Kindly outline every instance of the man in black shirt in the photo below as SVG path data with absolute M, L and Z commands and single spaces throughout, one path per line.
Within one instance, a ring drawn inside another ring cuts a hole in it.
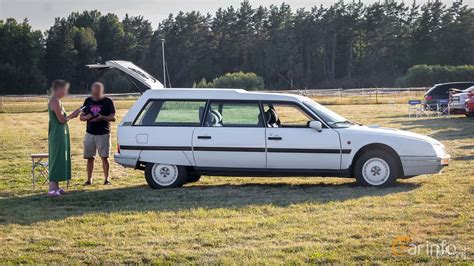
M 104 176 L 104 185 L 110 184 L 109 177 L 109 163 L 108 159 L 110 152 L 110 122 L 115 122 L 115 109 L 113 101 L 104 95 L 104 87 L 102 83 L 96 81 L 91 88 L 91 96 L 84 101 L 83 108 L 84 106 L 83 112 L 80 117 L 80 121 L 87 121 L 87 127 L 84 139 L 84 158 L 87 159 L 87 180 L 84 185 L 90 185 L 92 182 L 92 176 L 94 165 L 95 156 L 97 151 L 102 161 Z

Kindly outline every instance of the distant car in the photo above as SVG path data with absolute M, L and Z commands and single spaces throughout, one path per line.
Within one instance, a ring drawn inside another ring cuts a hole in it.
M 433 110 L 435 110 L 439 101 L 445 101 L 449 100 L 449 96 L 450 92 L 455 91 L 461 91 L 466 89 L 472 86 L 474 86 L 474 82 L 451 82 L 449 83 L 444 83 L 435 85 L 426 92 L 424 96 L 425 106 Z
M 466 109 L 466 101 L 471 93 L 474 92 L 474 86 L 472 86 L 468 88 L 459 93 L 453 94 L 451 98 L 450 106 L 451 112 L 452 113 L 464 114 Z
M 472 92 L 468 95 L 468 97 L 465 101 L 465 115 L 469 117 L 474 117 L 474 91 L 470 91 Z
M 306 97 L 288 94 L 252 92 L 236 89 L 161 89 L 150 75 L 129 62 L 113 61 L 105 65 L 114 66 L 129 74 L 142 73 L 133 77 L 150 88 L 140 97 L 123 118 L 117 129 L 118 151 L 114 156 L 115 162 L 126 167 L 144 170 L 147 183 L 153 188 L 179 187 L 188 182 L 196 182 L 201 175 L 236 176 L 323 176 L 355 177 L 361 185 L 380 187 L 391 185 L 398 178 L 409 178 L 417 175 L 438 173 L 451 160 L 443 144 L 433 138 L 401 130 L 364 126 L 353 123 Z

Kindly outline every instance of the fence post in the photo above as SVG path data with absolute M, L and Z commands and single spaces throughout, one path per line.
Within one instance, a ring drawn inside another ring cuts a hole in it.
M 4 97 L 0 96 L 0 112 L 3 112 L 3 98 Z
M 378 104 L 378 87 L 376 87 L 375 95 L 376 93 L 375 97 L 376 95 L 376 104 Z

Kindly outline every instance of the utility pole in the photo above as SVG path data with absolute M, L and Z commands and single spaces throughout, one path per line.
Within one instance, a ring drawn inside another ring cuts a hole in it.
M 164 77 L 163 81 L 164 81 L 163 83 L 165 89 L 167 85 L 166 78 L 166 68 L 165 53 L 165 49 L 164 47 L 165 43 L 165 39 L 161 39 L 162 45 L 162 57 L 163 61 L 162 59 L 163 69 L 163 79 Z

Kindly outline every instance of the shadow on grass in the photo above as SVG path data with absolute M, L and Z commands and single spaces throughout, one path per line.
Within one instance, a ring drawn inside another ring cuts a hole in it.
M 264 205 L 268 204 L 283 207 L 299 203 L 318 203 L 322 204 L 334 201 L 343 201 L 365 197 L 376 197 L 409 191 L 416 189 L 420 185 L 407 183 L 399 183 L 389 188 L 366 188 L 357 186 L 353 183 L 333 184 L 320 183 L 316 184 L 294 184 L 280 182 L 269 184 L 249 183 L 241 184 L 203 185 L 186 186 L 179 189 L 153 190 L 146 186 L 140 186 L 92 191 L 75 191 L 58 198 L 47 198 L 46 194 L 0 199 L 0 224 L 30 224 L 43 221 L 60 220 L 65 218 L 95 213 L 166 211 L 174 211 L 187 210 L 195 208 L 213 209 L 220 208 L 240 208 L 252 205 Z
M 454 160 L 467 161 L 474 160 L 474 155 L 467 155 L 465 156 L 459 156 L 454 158 Z
M 439 140 L 453 140 L 458 139 L 471 138 L 474 131 L 474 120 L 466 117 L 458 116 L 460 117 L 446 117 L 438 118 L 422 119 L 418 119 L 399 121 L 393 121 L 392 124 L 398 124 L 403 125 L 401 129 L 405 130 L 422 129 L 429 129 L 435 131 L 433 134 L 428 134 L 432 137 Z

